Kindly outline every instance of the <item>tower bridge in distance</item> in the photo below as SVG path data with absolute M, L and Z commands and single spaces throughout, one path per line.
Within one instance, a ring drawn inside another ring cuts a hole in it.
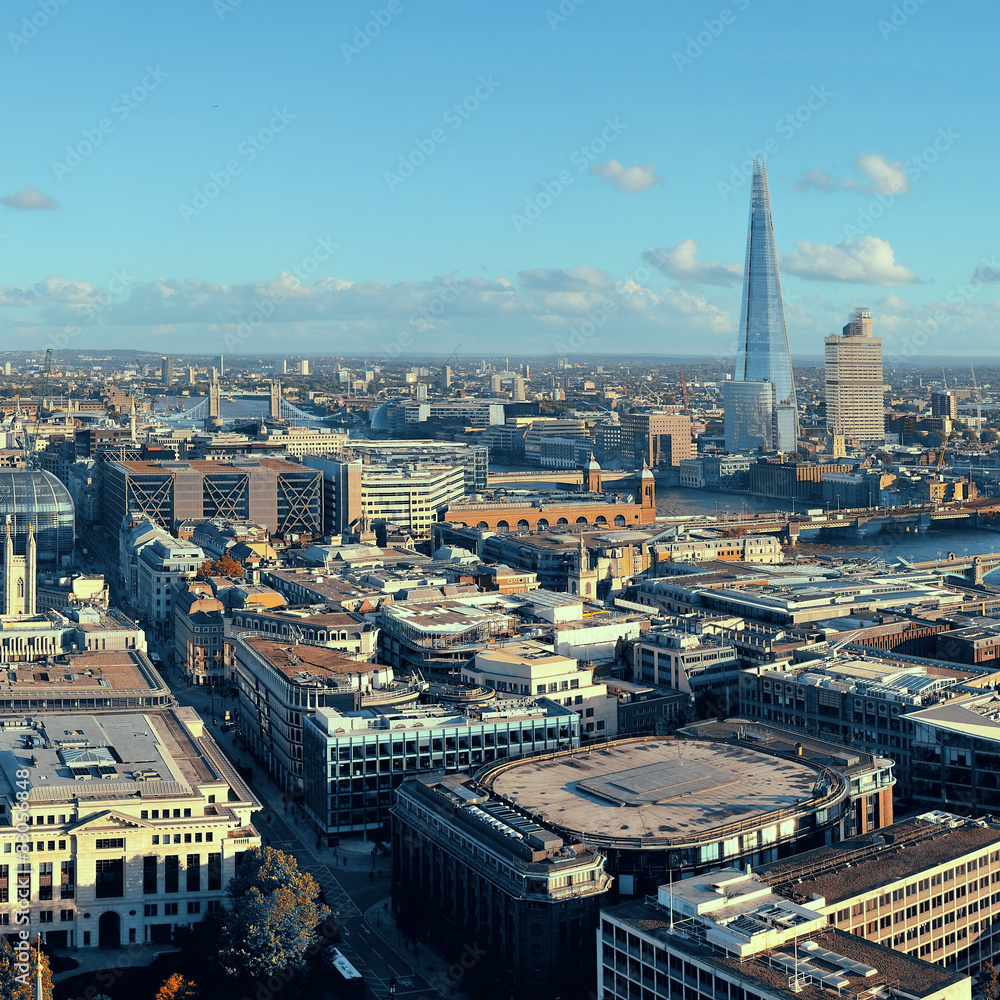
M 186 410 L 168 414 L 166 418 L 169 422 L 200 420 L 221 419 L 221 400 L 226 399 L 252 399 L 259 398 L 267 401 L 266 409 L 270 419 L 292 421 L 315 421 L 319 419 L 316 414 L 306 412 L 284 398 L 281 392 L 281 383 L 275 380 L 269 389 L 257 392 L 252 391 L 222 392 L 217 382 L 209 385 L 209 394 L 201 398 Z

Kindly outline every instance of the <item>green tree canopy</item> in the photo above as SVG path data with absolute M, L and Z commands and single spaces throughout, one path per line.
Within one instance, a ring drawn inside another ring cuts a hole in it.
M 331 913 L 327 907 L 317 902 L 320 890 L 312 876 L 299 870 L 295 858 L 275 848 L 263 847 L 246 852 L 228 888 L 230 903 L 223 920 L 220 963 L 229 974 L 270 977 L 283 970 L 302 968 L 316 937 L 316 928 Z

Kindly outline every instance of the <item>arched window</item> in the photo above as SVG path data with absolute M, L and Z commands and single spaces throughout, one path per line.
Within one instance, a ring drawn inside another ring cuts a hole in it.
M 564 517 L 560 517 L 557 522 L 557 526 L 568 526 L 568 520 Z
M 509 532 L 509 523 L 505 520 L 501 520 L 497 522 L 497 527 L 496 529 L 498 533 L 505 533 Z
M 517 526 L 518 532 L 526 532 L 530 530 L 529 522 L 523 518 L 518 521 Z
M 23 578 L 18 578 L 17 585 L 17 595 L 20 599 L 24 597 L 24 582 Z
M 539 531 L 543 531 L 549 529 L 549 522 L 544 518 L 539 518 L 536 524 L 536 529 Z
M 578 525 L 588 525 L 588 521 L 586 517 L 581 516 L 577 518 L 576 523 Z
M 476 526 L 478 530 L 489 530 L 489 526 L 487 522 L 481 520 Z
M 607 521 L 604 515 L 599 515 L 595 520 L 595 525 L 602 526 L 607 526 Z
M 626 523 L 625 517 L 621 514 L 617 514 L 614 519 L 614 525 L 617 527 L 625 527 Z

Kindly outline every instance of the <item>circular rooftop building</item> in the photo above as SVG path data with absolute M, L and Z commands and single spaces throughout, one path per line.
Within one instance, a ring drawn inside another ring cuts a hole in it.
M 761 864 L 830 842 L 851 808 L 850 780 L 838 771 L 815 761 L 777 756 L 748 746 L 708 740 L 668 740 L 643 737 L 541 758 L 505 761 L 483 770 L 476 778 L 497 796 L 562 833 L 607 854 L 609 871 L 617 876 L 622 893 L 648 891 L 665 880 L 667 872 L 687 874 L 725 865 Z
M 63 558 L 72 556 L 75 542 L 75 507 L 70 494 L 62 482 L 49 472 L 38 469 L 0 469 L 0 531 L 9 516 L 15 554 L 24 556 L 29 525 L 34 525 L 38 563 L 59 564 Z

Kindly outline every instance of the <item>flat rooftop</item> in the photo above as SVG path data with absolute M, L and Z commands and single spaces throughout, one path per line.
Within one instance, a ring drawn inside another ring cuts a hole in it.
M 253 802 L 252 793 L 236 778 L 234 784 L 202 746 L 198 734 L 204 726 L 192 710 L 182 709 L 174 711 L 103 716 L 79 714 L 46 716 L 32 726 L 8 726 L 0 730 L 0 793 L 12 794 L 17 787 L 17 768 L 29 770 L 28 802 L 66 802 L 79 799 L 150 798 L 194 794 L 197 786 L 229 784 L 240 798 Z M 193 731 L 183 723 L 193 723 Z
M 620 742 L 543 761 L 524 760 L 498 774 L 492 782 L 493 792 L 516 800 L 520 808 L 547 816 L 547 821 L 583 839 L 588 834 L 629 841 L 648 837 L 677 844 L 710 835 L 712 831 L 737 822 L 764 820 L 767 814 L 811 800 L 820 771 L 808 763 L 776 758 L 747 747 L 704 741 L 637 740 Z
M 242 640 L 288 679 L 303 685 L 325 684 L 327 678 L 337 678 L 348 675 L 387 669 L 384 665 L 364 662 L 353 659 L 334 649 L 305 643 L 293 644 L 251 636 L 247 636 Z
M 844 841 L 834 847 L 821 848 L 757 869 L 757 875 L 783 894 L 808 900 L 814 894 L 823 896 L 829 905 L 918 874 L 936 866 L 955 862 L 966 855 L 995 848 L 1000 842 L 1000 825 L 943 814 L 928 814 L 897 823 L 874 834 L 867 834 Z
M 906 996 L 919 998 L 936 994 L 967 979 L 965 975 L 951 972 L 932 964 L 833 928 L 810 934 L 808 943 L 876 971 L 874 976 L 858 975 L 840 966 L 831 965 L 828 971 L 848 980 L 847 995 L 865 995 L 877 982 L 895 986 L 905 983 Z M 750 960 L 741 961 L 699 940 L 671 931 L 669 917 L 663 909 L 635 901 L 612 907 L 603 912 L 644 934 L 662 940 L 672 952 L 689 955 L 731 977 L 760 985 L 762 989 L 790 1000 L 831 1000 L 832 991 L 809 982 L 798 992 L 791 990 L 789 972 L 782 968 L 769 965 L 765 959 L 772 953 L 764 952 Z M 823 967 L 822 961 L 810 956 L 808 961 Z
M 203 460 L 116 461 L 109 463 L 121 467 L 132 474 L 147 474 L 185 472 L 228 474 L 250 472 L 257 468 L 279 472 L 298 472 L 308 474 L 321 475 L 321 471 L 295 463 L 278 459 L 255 458 L 235 463 L 228 463 Z
M 24 698 L 52 696 L 56 691 L 70 690 L 94 694 L 115 691 L 158 691 L 166 689 L 145 653 L 138 650 L 109 650 L 105 651 L 86 651 L 57 657 L 51 660 L 8 664 L 0 667 L 0 695 L 5 693 Z

